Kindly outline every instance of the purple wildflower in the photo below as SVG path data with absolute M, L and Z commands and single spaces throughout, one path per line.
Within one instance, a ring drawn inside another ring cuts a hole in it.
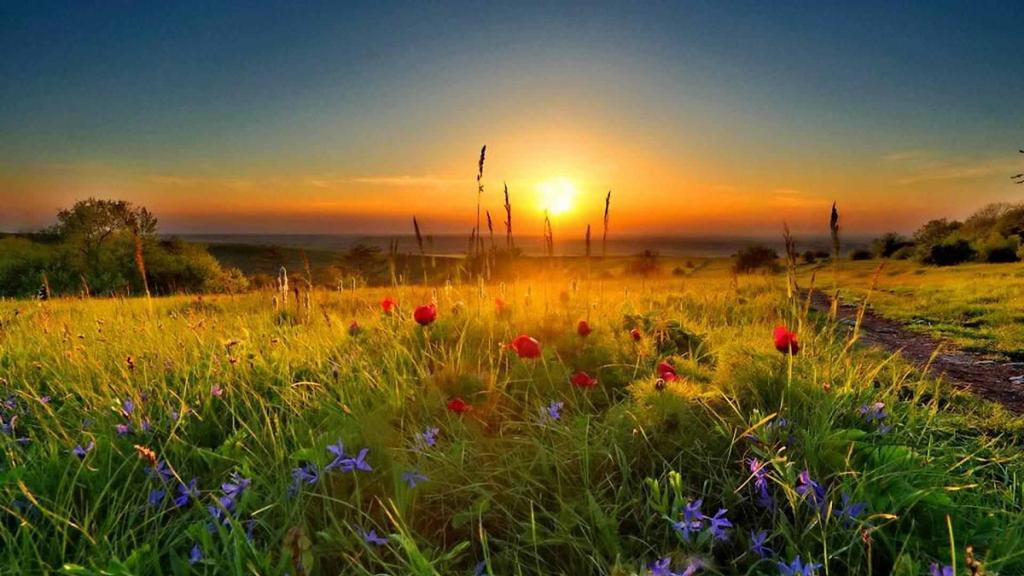
M 44 405 L 48 405 L 51 401 L 51 397 L 48 395 L 44 395 L 38 399 L 39 402 Z
M 936 563 L 932 563 L 929 568 L 929 572 L 930 576 L 955 576 L 955 574 L 952 566 L 947 565 L 945 566 L 941 566 Z
M 211 385 L 211 396 L 219 398 L 223 395 L 224 391 L 222 387 L 217 384 Z
M 564 402 L 559 401 L 557 402 L 551 402 L 545 409 L 546 416 L 553 420 L 557 421 L 561 419 L 561 410 L 564 406 Z
M 165 460 L 159 460 L 156 465 L 148 470 L 147 473 L 154 475 L 161 481 L 165 482 L 169 480 L 173 477 L 173 473 Z
M 125 416 L 130 416 L 134 412 L 135 406 L 134 402 L 130 399 L 125 399 L 122 404 L 122 411 Z
M 151 428 L 151 424 L 149 420 L 148 419 L 144 419 L 140 424 L 140 430 L 144 433 L 145 433 L 149 432 Z
M 651 576 L 692 576 L 700 567 L 698 563 L 694 562 L 690 562 L 685 570 L 681 573 L 675 572 L 671 570 L 671 557 L 664 557 L 648 565 Z
M 362 539 L 368 544 L 378 546 L 387 545 L 388 540 L 378 535 L 374 529 L 372 529 L 368 532 L 360 529 L 359 532 Z
M 324 468 L 325 473 L 336 468 L 341 468 L 349 458 L 345 453 L 343 443 L 339 440 L 337 444 L 326 446 L 327 451 L 335 457 Z
M 486 561 L 481 561 L 476 564 L 474 571 L 474 576 L 489 576 L 489 571 L 488 573 Z
M 867 504 L 863 502 L 850 503 L 850 495 L 843 493 L 841 497 L 842 501 L 842 506 L 836 513 L 837 518 L 841 519 L 847 527 L 851 526 L 857 517 L 867 508 Z
M 701 512 L 702 500 L 698 499 L 687 503 L 683 510 L 683 519 L 672 524 L 674 528 L 682 536 L 684 540 L 689 541 L 691 534 L 695 532 L 699 532 L 703 527 L 703 523 L 706 518 Z
M 187 485 L 180 483 L 177 487 L 177 495 L 174 499 L 173 503 L 176 508 L 182 508 L 188 505 L 195 494 L 198 479 L 193 477 Z
M 428 480 L 428 477 L 415 470 L 409 470 L 402 473 L 402 479 L 410 489 L 416 488 L 417 484 Z
M 18 417 L 17 415 L 12 415 L 8 420 L 4 421 L 3 417 L 0 415 L 0 424 L 1 422 L 0 429 L 4 434 L 12 435 L 14 433 L 16 424 Z
M 163 490 L 155 489 L 150 491 L 147 500 L 148 504 L 152 507 L 156 507 L 160 506 L 163 502 L 166 496 L 166 492 Z
M 374 470 L 365 460 L 368 453 L 368 449 L 363 447 L 354 458 L 350 458 L 342 464 L 342 472 L 360 471 L 369 472 Z
M 728 529 L 733 527 L 732 522 L 725 517 L 727 510 L 725 509 L 719 509 L 715 515 L 709 519 L 709 529 L 714 539 L 718 541 L 723 541 L 728 540 Z
M 767 539 L 767 531 L 762 531 L 755 533 L 751 530 L 750 535 L 751 544 L 749 550 L 761 558 L 764 558 L 773 554 L 773 552 L 765 543 Z
M 189 556 L 189 565 L 193 565 L 199 562 L 203 559 L 203 554 L 201 549 L 198 543 L 191 548 Z
M 826 498 L 825 489 L 817 482 L 810 477 L 809 471 L 805 469 L 799 475 L 798 480 L 799 484 L 796 488 L 796 492 L 807 499 L 810 504 L 819 512 L 824 513 L 826 506 Z
M 768 482 L 766 469 L 766 463 L 756 458 L 748 459 L 748 465 L 753 477 L 753 484 L 758 493 L 758 504 L 765 508 L 770 508 L 774 506 L 774 500 L 768 490 Z
M 124 436 L 130 433 L 131 429 L 130 425 L 126 423 L 118 423 L 115 427 L 116 431 L 119 436 Z
M 80 459 L 84 459 L 88 452 L 92 451 L 95 446 L 95 441 L 90 441 L 84 448 L 81 444 L 77 445 L 72 449 L 72 453 Z
M 785 576 L 813 576 L 816 570 L 822 566 L 822 564 L 810 562 L 805 565 L 803 564 L 799 555 L 789 564 L 779 561 L 777 564 L 781 574 Z
M 440 430 L 436 427 L 427 427 L 419 436 L 419 440 L 424 446 L 431 447 L 435 446 L 437 441 L 437 435 Z
M 319 479 L 319 470 L 315 464 L 309 463 L 293 469 L 291 473 L 293 481 L 289 488 L 288 492 L 290 496 L 295 496 L 299 491 L 302 484 L 313 485 L 317 483 Z
M 860 411 L 861 416 L 868 422 L 876 422 L 884 419 L 888 416 L 885 410 L 885 404 L 881 402 L 876 402 L 870 405 L 866 404 L 861 406 Z

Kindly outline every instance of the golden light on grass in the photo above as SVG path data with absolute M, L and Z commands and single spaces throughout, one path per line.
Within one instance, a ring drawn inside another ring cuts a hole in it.
M 552 217 L 566 214 L 574 210 L 574 203 L 577 192 L 576 184 L 572 179 L 565 177 L 558 177 L 541 181 L 536 184 L 537 206 L 541 212 L 547 211 Z

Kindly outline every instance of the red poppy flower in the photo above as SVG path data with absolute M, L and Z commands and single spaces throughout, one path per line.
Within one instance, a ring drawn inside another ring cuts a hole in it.
M 391 314 L 396 304 L 396 302 L 390 297 L 385 297 L 380 303 L 380 307 L 385 314 Z
M 507 308 L 507 304 L 503 299 L 499 298 L 495 298 L 494 302 L 496 311 L 499 315 L 504 313 Z
M 661 361 L 657 367 L 657 370 L 660 378 L 666 381 L 675 381 L 678 377 L 674 368 L 671 364 L 666 361 Z
M 541 346 L 537 340 L 527 335 L 523 334 L 516 337 L 508 346 L 515 351 L 520 358 L 527 359 L 538 358 L 541 354 Z
M 581 337 L 586 337 L 593 331 L 589 324 L 586 320 L 579 320 L 577 327 L 577 334 Z
M 437 316 L 437 309 L 435 305 L 431 303 L 432 304 L 417 306 L 414 310 L 413 318 L 420 326 L 426 326 L 434 322 Z
M 461 414 L 472 411 L 473 407 L 462 399 L 461 397 L 454 397 L 447 402 L 447 409 L 451 412 Z
M 634 328 L 629 331 L 630 335 L 634 341 L 640 341 L 642 338 L 642 333 L 638 328 Z
M 598 381 L 583 371 L 578 371 L 571 377 L 570 381 L 573 386 L 584 388 L 591 388 L 597 385 Z
M 774 328 L 773 337 L 775 348 L 780 352 L 786 354 L 791 354 L 796 355 L 800 348 L 799 342 L 796 334 L 792 332 L 784 325 L 779 325 Z

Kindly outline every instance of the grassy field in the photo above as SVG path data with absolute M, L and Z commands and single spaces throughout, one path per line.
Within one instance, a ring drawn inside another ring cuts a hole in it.
M 281 302 L 270 292 L 221 297 L 0 303 L 0 383 L 5 389 L 0 477 L 0 573 L 148 574 L 615 574 L 928 574 L 932 563 L 965 573 L 968 545 L 990 574 L 1024 572 L 1024 425 L 1003 410 L 914 373 L 897 358 L 845 344 L 827 318 L 801 316 L 801 302 L 788 300 L 784 276 L 732 276 L 722 262 L 677 277 L 588 279 L 560 270 L 516 282 L 312 293 L 311 303 Z M 1013 284 L 993 275 L 984 285 L 1005 285 L 1005 292 L 987 294 L 968 269 L 917 273 L 902 263 L 883 275 L 876 306 L 896 316 L 924 311 L 932 319 L 989 301 L 996 325 L 1009 313 Z M 771 332 L 781 323 L 798 332 L 800 349 L 796 357 L 776 351 Z M 414 307 L 435 301 L 437 321 L 422 327 L 413 320 Z M 843 272 L 847 286 L 867 286 L 870 264 Z M 508 346 L 520 334 L 537 339 L 541 355 L 532 359 L 529 343 Z M 978 268 L 1014 277 L 1019 267 Z M 578 335 L 578 321 L 586 319 L 593 332 Z M 390 314 L 381 310 L 385 297 L 397 302 Z
M 951 267 L 924 266 L 912 261 L 885 260 L 870 300 L 871 306 L 882 315 L 904 322 L 913 329 L 952 340 L 960 347 L 1018 361 L 1024 361 L 1024 308 L 1021 304 L 1024 293 L 1024 264 L 968 264 Z M 855 302 L 862 300 L 871 287 L 873 272 L 883 261 L 843 262 L 838 275 L 842 299 Z M 831 289 L 833 275 L 829 264 L 802 267 L 801 281 L 807 283 L 813 270 L 816 285 L 827 290 Z

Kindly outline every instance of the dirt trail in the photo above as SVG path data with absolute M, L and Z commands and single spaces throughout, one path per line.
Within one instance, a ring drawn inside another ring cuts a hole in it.
M 861 326 L 860 341 L 893 352 L 899 352 L 906 359 L 919 368 L 939 377 L 957 387 L 968 390 L 986 399 L 1001 403 L 1016 414 L 1024 414 L 1024 363 L 1014 362 L 997 362 L 983 358 L 980 354 L 960 350 L 950 342 L 908 330 L 903 324 L 883 317 L 873 312 L 869 307 L 864 316 Z M 856 319 L 859 305 L 849 304 L 839 304 L 838 319 L 852 327 Z M 831 297 L 816 290 L 812 296 L 812 307 L 816 310 L 827 313 L 830 308 Z M 933 359 L 933 354 L 941 345 L 941 352 Z

